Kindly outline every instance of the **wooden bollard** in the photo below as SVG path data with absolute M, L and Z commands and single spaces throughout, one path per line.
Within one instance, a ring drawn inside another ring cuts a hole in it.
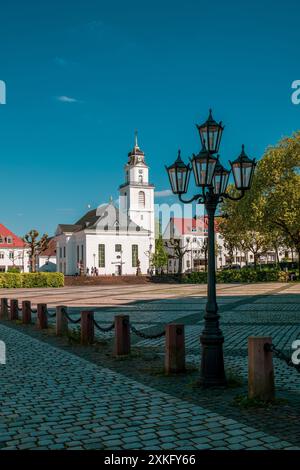
M 9 316 L 9 320 L 14 321 L 14 320 L 18 320 L 18 310 L 19 312 L 18 304 L 18 300 L 16 299 L 11 299 L 10 302 Z
M 57 306 L 56 309 L 56 335 L 60 336 L 67 335 L 68 333 L 68 320 L 65 314 L 66 310 L 67 312 L 67 307 L 65 306 Z
M 30 324 L 31 322 L 31 303 L 32 302 L 24 300 L 26 301 L 22 301 L 22 320 L 23 324 Z
M 165 355 L 165 373 L 179 373 L 185 371 L 185 345 L 184 324 L 167 324 L 166 327 L 166 332 Z
M 81 344 L 84 345 L 88 345 L 93 344 L 94 340 L 94 312 L 90 311 L 82 311 L 81 314 Z
M 8 319 L 8 299 L 6 298 L 1 298 L 0 313 L 0 318 L 3 319 Z
M 48 327 L 47 307 L 47 304 L 37 304 L 37 327 L 40 329 L 47 329 Z
M 129 315 L 117 315 L 113 318 L 115 318 L 115 327 L 114 350 L 114 356 L 121 356 L 130 354 L 131 346 L 130 336 L 130 332 Z
M 272 337 L 255 337 L 253 336 L 248 338 L 248 398 L 257 398 L 264 401 L 269 401 L 274 399 L 275 395 L 274 375 L 272 353 L 265 350 L 265 343 L 272 343 Z

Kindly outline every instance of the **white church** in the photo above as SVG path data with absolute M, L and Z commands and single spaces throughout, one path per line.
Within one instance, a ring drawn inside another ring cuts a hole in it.
M 128 155 L 128 161 L 125 167 L 125 182 L 119 186 L 119 207 L 115 205 L 111 199 L 109 203 L 101 205 L 97 208 L 89 211 L 74 224 L 59 224 L 56 233 L 56 246 L 57 270 L 67 275 L 85 274 L 96 268 L 99 275 L 134 275 L 138 273 L 145 274 L 149 272 L 151 255 L 155 248 L 154 191 L 154 186 L 149 183 L 149 168 L 145 162 L 145 156 L 139 147 L 136 135 L 134 148 Z

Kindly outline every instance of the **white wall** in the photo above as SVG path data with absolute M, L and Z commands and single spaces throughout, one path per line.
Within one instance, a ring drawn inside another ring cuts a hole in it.
M 97 267 L 99 275 L 109 275 L 116 274 L 116 265 L 122 265 L 122 275 L 129 275 L 136 274 L 137 268 L 132 266 L 132 245 L 138 245 L 138 257 L 140 261 L 141 274 L 147 274 L 149 267 L 149 248 L 151 241 L 150 237 L 146 234 L 123 234 L 117 235 L 114 231 L 110 234 L 106 232 L 98 233 L 83 231 L 69 236 L 62 235 L 57 238 L 57 270 L 69 275 L 74 275 L 79 272 L 77 258 L 77 246 L 79 246 L 79 260 L 83 262 L 84 273 L 88 267 L 90 272 L 92 267 Z M 98 247 L 99 244 L 105 244 L 105 268 L 99 268 Z M 122 253 L 115 251 L 115 244 L 122 244 Z M 66 247 L 66 259 L 64 256 L 64 247 Z M 82 255 L 82 245 L 83 247 L 83 258 Z M 60 248 L 62 248 L 62 258 L 61 252 Z M 154 245 L 152 250 L 154 252 Z
M 116 273 L 116 266 L 122 264 L 122 275 L 132 275 L 136 274 L 137 267 L 132 267 L 132 245 L 138 245 L 138 257 L 140 261 L 141 274 L 147 274 L 149 266 L 149 256 L 146 255 L 149 250 L 150 240 L 148 236 L 144 235 L 118 235 L 112 234 L 100 235 L 86 234 L 86 244 L 87 248 L 86 253 L 85 267 L 89 268 L 94 267 L 94 259 L 100 275 L 110 275 Z M 105 244 L 105 268 L 98 268 L 98 244 Z M 122 244 L 122 253 L 115 252 L 115 244 Z M 122 256 L 119 258 L 116 256 Z

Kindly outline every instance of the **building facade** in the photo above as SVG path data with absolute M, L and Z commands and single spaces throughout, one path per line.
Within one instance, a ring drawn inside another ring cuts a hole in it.
M 15 268 L 22 272 L 29 272 L 29 258 L 28 251 L 24 242 L 21 238 L 16 235 L 6 227 L 2 224 L 0 224 L 0 272 L 5 272 L 11 269 Z
M 55 237 L 51 237 L 49 240 L 48 247 L 42 252 L 41 252 L 37 258 L 37 265 L 36 270 L 40 272 L 56 272 L 57 270 L 56 257 L 56 241 Z
M 182 266 L 182 272 L 201 271 L 206 269 L 207 259 L 207 244 L 208 230 L 207 217 L 185 218 L 177 218 L 171 217 L 170 221 L 165 230 L 163 236 L 169 256 L 167 271 L 170 273 L 178 273 L 179 267 L 179 261 L 178 256 L 175 256 L 174 250 L 169 240 L 174 239 L 179 241 L 183 256 L 181 264 Z M 217 218 L 215 221 L 215 246 L 216 268 L 220 269 L 230 266 L 243 267 L 254 263 L 254 255 L 250 252 L 244 252 L 238 249 L 234 249 L 232 253 L 229 252 L 223 237 L 219 231 Z M 275 251 L 270 250 L 259 256 L 258 264 L 266 264 L 275 263 L 277 256 Z M 281 246 L 278 252 L 278 261 L 288 260 L 293 262 L 293 255 L 290 249 Z
M 139 147 L 136 136 L 134 148 L 128 155 L 128 160 L 125 166 L 125 182 L 119 186 L 119 203 L 118 208 L 111 199 L 108 204 L 101 204 L 98 208 L 91 210 L 73 224 L 59 224 L 56 233 L 56 256 L 57 270 L 67 275 L 90 274 L 96 270 L 98 275 L 134 275 L 138 273 L 145 274 L 149 273 L 149 267 L 151 254 L 154 250 L 155 239 L 154 206 L 154 186 L 149 183 L 149 168 L 145 161 L 145 156 Z

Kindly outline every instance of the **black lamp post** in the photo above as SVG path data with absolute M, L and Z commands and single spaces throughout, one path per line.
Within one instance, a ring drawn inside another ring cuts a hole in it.
M 226 384 L 226 379 L 224 370 L 223 347 L 224 338 L 219 326 L 219 319 L 216 295 L 215 241 L 215 214 L 218 203 L 227 198 L 234 200 L 242 199 L 246 191 L 250 189 L 256 162 L 246 156 L 243 145 L 241 154 L 237 159 L 230 163 L 236 189 L 242 192 L 238 197 L 233 197 L 226 193 L 230 172 L 220 164 L 218 152 L 224 127 L 213 119 L 211 109 L 208 118 L 204 124 L 197 125 L 202 145 L 201 151 L 190 159 L 191 164 L 187 165 L 182 161 L 179 150 L 177 159 L 174 164 L 166 168 L 169 176 L 172 192 L 178 195 L 181 202 L 190 203 L 196 200 L 199 204 L 204 204 L 208 218 L 208 270 L 206 311 L 204 316 L 205 324 L 204 329 L 200 338 L 202 349 L 200 383 L 205 386 L 222 386 Z M 196 185 L 201 191 L 188 200 L 183 200 L 182 195 L 187 193 L 191 170 L 194 175 Z

